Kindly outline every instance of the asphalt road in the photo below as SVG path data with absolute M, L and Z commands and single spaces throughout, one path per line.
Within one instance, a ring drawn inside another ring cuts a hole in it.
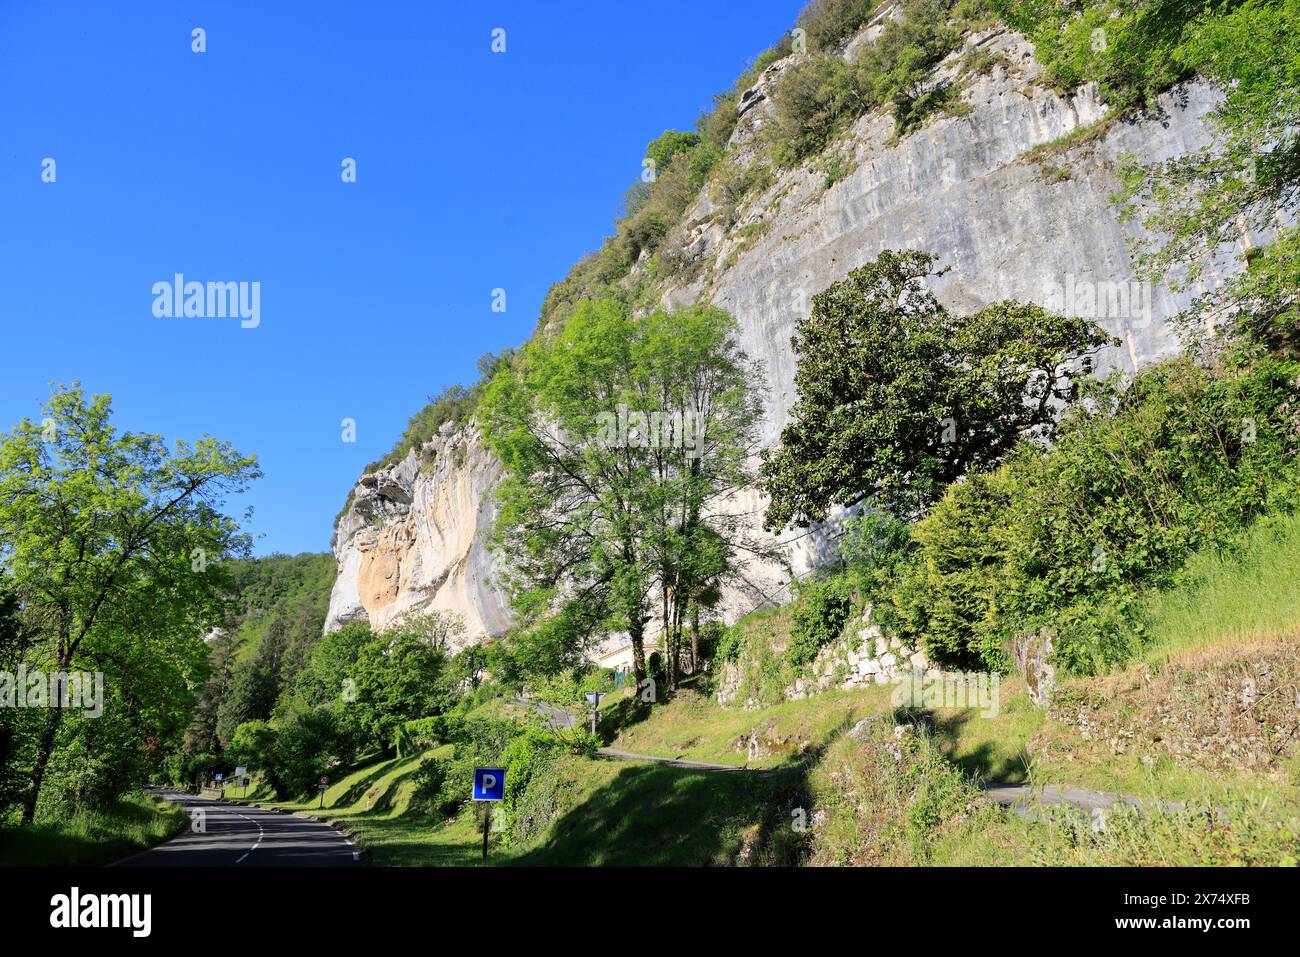
M 282 812 L 237 805 L 178 792 L 154 792 L 164 799 L 180 803 L 191 817 L 191 825 L 177 837 L 115 864 L 121 867 L 311 867 L 356 866 L 360 860 L 357 850 L 350 840 L 327 825 Z M 195 833 L 192 824 L 196 819 L 202 822 L 203 830 Z

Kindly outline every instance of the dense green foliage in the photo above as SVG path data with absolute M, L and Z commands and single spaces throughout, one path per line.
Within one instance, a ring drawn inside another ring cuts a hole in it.
M 1011 27 L 1026 35 L 1034 45 L 1036 58 L 1043 66 L 1048 80 L 1067 90 L 1089 81 L 1098 81 L 1102 98 L 1117 109 L 1151 104 L 1156 95 L 1193 72 L 1194 66 L 1179 48 L 1181 39 L 1201 14 L 1234 5 L 1216 0 L 1083 0 L 1063 4 L 1052 0 L 990 0 L 995 10 Z
M 241 554 L 249 542 L 222 509 L 227 496 L 241 492 L 260 474 L 254 459 L 211 437 L 168 447 L 159 436 L 119 431 L 113 424 L 110 396 L 89 397 L 78 385 L 54 390 L 40 423 L 25 419 L 0 440 L 0 576 L 10 597 L 0 669 L 11 674 L 20 667 L 42 675 L 80 673 L 102 676 L 88 686 L 83 706 L 3 708 L 0 816 L 20 815 L 23 823 L 106 804 L 144 782 L 168 748 L 178 743 L 204 669 L 203 633 L 222 620 L 229 591 L 228 558 Z
M 807 665 L 813 661 L 821 647 L 837 638 L 853 612 L 852 588 L 844 577 L 832 577 L 825 580 L 804 583 L 798 588 L 793 610 L 790 640 L 786 653 L 790 662 L 796 666 Z
M 937 274 L 934 257 L 922 252 L 887 252 L 814 297 L 811 315 L 797 322 L 792 344 L 799 363 L 795 374 L 796 402 L 776 452 L 764 452 L 762 487 L 771 499 L 765 522 L 772 529 L 824 520 L 832 506 L 851 507 L 867 499 L 902 516 L 913 516 L 937 499 L 947 485 L 965 473 L 993 467 L 1022 439 L 1049 439 L 1058 404 L 1070 402 L 1084 373 L 1078 361 L 1093 354 L 1110 339 L 1088 319 L 1057 316 L 1035 305 L 1003 301 L 964 318 L 951 315 L 924 285 Z
M 1137 613 L 1140 587 L 1165 584 L 1195 549 L 1227 545 L 1259 516 L 1300 506 L 1300 434 L 1293 416 L 1300 398 L 1297 364 L 1272 360 L 1248 367 L 1207 369 L 1180 358 L 1145 370 L 1125 392 L 1099 390 L 1095 405 L 1075 407 L 1063 421 L 1056 445 L 1050 451 L 1027 445 L 1001 469 L 957 484 L 914 529 L 915 555 L 896 579 L 888 599 L 902 633 L 923 642 L 937 659 L 1006 667 L 1005 650 L 1013 638 L 1048 626 L 1057 633 L 1057 662 L 1072 671 L 1088 673 L 1123 662 L 1145 641 Z
M 931 84 L 926 81 L 936 65 L 959 46 L 966 32 L 989 21 L 987 8 L 977 0 L 902 0 L 900 17 L 886 19 L 877 38 L 863 46 L 853 61 L 847 63 L 837 45 L 858 30 L 875 4 L 843 0 L 822 0 L 807 7 L 798 24 L 805 32 L 811 56 L 792 67 L 775 90 L 777 121 L 771 140 L 773 158 L 781 165 L 792 165 L 825 149 L 836 135 L 865 112 L 892 106 L 897 136 L 902 136 L 919 127 L 936 109 L 958 110 L 960 88 L 952 84 Z
M 738 346 L 734 319 L 714 307 L 691 308 L 634 318 L 621 302 L 583 302 L 555 335 L 535 338 L 490 384 L 481 408 L 480 427 L 503 466 L 495 541 L 508 567 L 508 583 L 522 629 L 516 643 L 534 663 L 575 664 L 593 644 L 611 632 L 626 632 L 631 638 L 638 681 L 647 675 L 641 642 L 656 592 L 674 682 L 686 625 L 696 629 L 700 613 L 715 602 L 717 583 L 733 571 L 732 554 L 757 552 L 737 516 L 707 510 L 706 503 L 723 490 L 748 483 L 747 460 L 755 444 L 759 413 L 758 372 Z
M 350 766 L 358 755 L 378 751 L 392 755 L 411 737 L 412 723 L 437 717 L 464 703 L 463 694 L 472 684 L 464 664 L 481 668 L 482 654 L 477 648 L 453 655 L 452 646 L 462 638 L 463 628 L 457 619 L 432 613 L 408 616 L 392 627 L 376 633 L 362 623 L 351 623 L 322 637 L 313 647 L 307 661 L 292 684 L 284 684 L 267 715 L 256 715 L 238 724 L 229 740 L 221 740 L 227 760 L 259 769 L 279 797 L 301 794 L 329 768 Z M 416 725 L 416 734 L 431 732 Z
M 335 571 L 334 557 L 327 554 L 303 554 L 296 556 L 276 555 L 230 562 L 232 611 L 222 630 L 211 639 L 210 672 L 186 736 L 186 749 L 191 753 L 213 752 L 228 744 L 237 726 L 244 721 L 269 718 L 282 690 L 294 684 L 323 628 Z

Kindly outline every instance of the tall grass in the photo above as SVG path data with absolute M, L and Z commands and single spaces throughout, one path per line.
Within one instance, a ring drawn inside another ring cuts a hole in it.
M 1150 641 L 1143 658 L 1154 662 L 1181 651 L 1205 645 L 1252 638 L 1265 639 L 1289 633 L 1300 634 L 1300 515 L 1263 518 L 1251 531 L 1242 547 L 1230 553 L 1211 551 L 1198 554 L 1187 563 L 1182 585 L 1151 596 L 1144 613 Z
M 15 826 L 0 828 L 0 866 L 79 866 L 108 864 L 153 845 L 178 833 L 184 826 L 185 816 L 181 807 L 141 794 L 126 796 L 105 809 L 81 811 L 63 820 L 42 822 L 26 827 Z

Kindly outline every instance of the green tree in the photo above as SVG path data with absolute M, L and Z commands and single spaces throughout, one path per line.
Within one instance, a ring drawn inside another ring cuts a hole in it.
M 79 385 L 54 390 L 41 423 L 25 419 L 0 440 L 0 566 L 7 575 L 35 635 L 30 661 L 50 671 L 104 671 L 106 679 L 140 702 L 141 715 L 156 720 L 163 731 L 193 704 L 190 689 L 200 679 L 205 649 L 200 635 L 222 620 L 229 579 L 220 560 L 247 549 L 247 539 L 221 510 L 226 495 L 242 491 L 259 473 L 255 459 L 238 454 L 228 443 L 209 438 L 168 448 L 159 436 L 119 431 L 112 425 L 109 396 L 87 397 Z M 66 709 L 50 707 L 39 732 L 21 815 L 24 823 L 32 822 Z
M 666 171 L 676 156 L 691 151 L 700 141 L 701 137 L 697 133 L 668 130 L 647 145 L 646 157 L 652 160 L 657 171 Z
M 1210 140 L 1204 147 L 1154 165 L 1129 156 L 1120 169 L 1124 187 L 1121 199 L 1125 217 L 1139 218 L 1152 235 L 1138 242 L 1137 270 L 1145 277 L 1179 288 L 1199 284 L 1201 292 L 1177 321 L 1193 343 L 1209 334 L 1239 331 L 1275 350 L 1297 351 L 1296 314 L 1300 298 L 1300 239 L 1287 214 L 1300 202 L 1300 4 L 1271 0 L 1249 0 L 1243 3 L 1142 4 L 1165 15 L 1132 22 L 1129 33 L 1161 36 L 1182 70 L 1200 72 L 1223 90 L 1223 99 L 1209 119 Z M 1203 283 L 1203 272 L 1225 244 L 1240 243 L 1246 253 L 1248 272 L 1225 283 Z M 1260 237 L 1271 237 L 1271 243 L 1259 249 Z
M 443 713 L 452 703 L 453 682 L 448 664 L 450 650 L 463 636 L 464 626 L 456 616 L 435 613 L 408 616 L 389 629 L 375 634 L 359 650 L 355 664 L 355 702 L 345 702 L 339 708 L 355 711 L 357 725 L 368 740 L 391 752 L 395 750 L 398 726 L 407 721 Z
M 297 678 L 296 695 L 309 707 L 326 705 L 339 700 L 354 688 L 357 674 L 356 663 L 362 651 L 373 639 L 373 633 L 366 622 L 350 622 L 324 635 L 313 649 L 307 665 Z
M 868 500 L 905 517 L 921 512 L 958 476 L 994 465 L 1023 437 L 1049 437 L 1059 404 L 1070 402 L 1086 365 L 1079 362 L 1112 341 L 1091 321 L 1054 315 L 1037 306 L 1010 302 L 996 303 L 968 317 L 952 316 L 925 286 L 925 281 L 940 274 L 928 252 L 887 252 L 814 297 L 811 316 L 798 322 L 792 345 L 798 360 L 795 404 L 778 449 L 763 454 L 762 487 L 771 499 L 765 521 L 770 529 L 825 520 L 831 506 L 851 507 Z
M 658 586 L 660 615 L 670 641 L 680 643 L 683 615 L 728 566 L 738 524 L 704 506 L 726 490 L 745 483 L 745 458 L 752 448 L 757 417 L 757 371 L 738 348 L 733 319 L 711 308 L 658 312 L 638 320 L 618 301 L 582 302 L 559 332 L 532 341 L 487 389 L 479 423 L 504 466 L 495 543 L 510 563 L 507 582 L 522 625 L 519 642 L 532 662 L 577 663 L 588 646 L 616 631 L 630 635 L 637 680 L 645 678 L 644 634 L 653 616 L 653 592 Z
M 238 727 L 249 721 L 270 718 L 276 699 L 276 687 L 274 675 L 263 660 L 255 659 L 241 662 L 234 667 L 226 692 L 217 708 L 215 730 L 218 743 L 223 749 L 228 748 Z
M 698 650 L 698 613 L 716 602 L 719 583 L 739 571 L 733 557 L 769 557 L 760 542 L 747 532 L 745 517 L 733 510 L 711 507 L 724 492 L 752 485 L 751 455 L 757 450 L 762 391 L 761 372 L 739 347 L 736 323 L 726 312 L 711 306 L 657 312 L 637 320 L 628 380 L 629 422 L 632 410 L 645 410 L 650 431 L 643 453 L 649 481 L 636 500 L 643 507 L 638 522 L 655 568 L 670 690 L 676 686 L 688 622 L 691 628 L 693 653 Z M 656 435 L 655 415 L 661 424 Z

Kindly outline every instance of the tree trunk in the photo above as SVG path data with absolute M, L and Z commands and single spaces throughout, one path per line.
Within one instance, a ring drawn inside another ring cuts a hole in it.
M 698 673 L 700 666 L 699 635 L 699 607 L 697 603 L 692 603 L 691 628 L 691 657 L 692 673 Z
M 661 658 L 665 675 L 666 690 L 670 692 L 675 689 L 675 645 L 672 628 L 672 612 L 669 594 L 671 587 L 665 584 L 661 589 Z
M 635 679 L 635 692 L 639 695 L 641 690 L 641 686 L 647 676 L 647 671 L 644 647 L 643 625 L 639 613 L 632 615 L 629 621 L 629 631 L 633 652 L 633 664 Z
M 64 709 L 56 706 L 50 708 L 46 727 L 43 733 L 32 775 L 32 782 L 25 796 L 21 822 L 24 826 L 33 823 L 44 775 L 51 757 Z

